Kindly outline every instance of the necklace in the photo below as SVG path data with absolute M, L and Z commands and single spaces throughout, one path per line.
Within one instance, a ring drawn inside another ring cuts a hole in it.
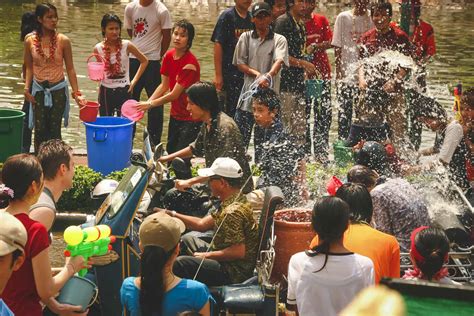
M 111 48 L 112 44 L 108 43 L 107 39 L 104 39 L 102 46 L 104 53 L 105 68 L 109 76 L 110 77 L 122 72 L 121 58 L 122 42 L 121 38 L 118 39 L 118 44 L 116 47 L 115 60 L 116 58 L 115 63 L 111 64 Z
M 49 56 L 46 56 L 43 49 L 42 44 L 42 38 L 40 33 L 35 31 L 34 35 L 33 44 L 37 53 L 43 58 L 47 60 L 53 60 L 55 55 L 55 52 L 57 48 L 57 34 L 58 33 L 54 32 L 50 39 L 50 41 Z
M 351 9 L 352 17 L 352 33 L 351 31 L 352 41 L 356 44 L 362 34 L 368 31 L 370 26 L 370 19 L 368 15 L 367 10 L 364 15 L 360 16 L 356 16 L 355 13 L 355 9 Z M 357 32 L 356 27 L 356 22 L 355 24 L 356 17 L 359 17 L 364 18 L 364 28 L 361 32 Z

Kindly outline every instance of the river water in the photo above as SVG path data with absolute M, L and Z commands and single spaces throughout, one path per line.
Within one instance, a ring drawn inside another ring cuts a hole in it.
M 429 92 L 447 107 L 452 105 L 451 87 L 460 82 L 467 86 L 474 86 L 474 18 L 474 10 L 470 8 L 442 8 L 424 8 L 422 17 L 434 26 L 438 52 L 434 61 L 429 67 Z M 101 38 L 100 21 L 104 13 L 112 11 L 122 17 L 127 0 L 51 0 L 58 8 L 60 18 L 59 31 L 65 34 L 72 40 L 74 60 L 80 88 L 87 99 L 96 100 L 98 85 L 87 78 L 86 59 L 91 54 L 93 47 Z M 22 44 L 19 40 L 19 29 L 22 12 L 34 9 L 36 1 L 8 0 L 0 0 L 0 107 L 21 108 L 23 100 L 23 83 L 21 79 L 22 51 Z M 201 79 L 206 80 L 213 80 L 213 53 L 210 36 L 219 13 L 224 9 L 227 5 L 207 4 L 206 0 L 182 0 L 170 1 L 164 1 L 171 13 L 174 22 L 182 18 L 190 19 L 197 30 L 192 50 L 201 64 Z M 69 128 L 63 130 L 63 138 L 77 149 L 85 149 L 85 130 L 78 118 L 78 108 L 73 106 Z M 317 9 L 327 16 L 332 25 L 338 12 L 347 9 L 342 5 Z M 333 123 L 331 139 L 335 137 L 337 125 Z M 428 134 L 423 143 L 431 143 L 432 135 Z M 166 140 L 167 128 L 166 118 L 163 139 Z M 329 50 L 330 57 L 333 62 L 333 50 Z M 139 123 L 139 129 L 143 129 L 143 123 Z M 399 16 L 395 11 L 395 20 Z

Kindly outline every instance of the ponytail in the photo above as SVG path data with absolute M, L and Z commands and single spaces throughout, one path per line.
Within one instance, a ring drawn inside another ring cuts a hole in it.
M 141 286 L 139 299 L 142 315 L 146 316 L 157 315 L 162 315 L 162 307 L 165 290 L 165 281 L 163 278 L 163 270 L 165 265 L 174 252 L 176 248 L 174 248 L 167 253 L 163 248 L 156 246 L 145 246 L 144 250 L 141 256 L 141 261 L 140 265 L 141 273 Z
M 411 237 L 412 241 L 411 250 L 411 254 L 415 261 L 417 266 L 425 278 L 431 281 L 441 269 L 448 258 L 449 248 L 449 240 L 442 229 L 430 227 L 420 227 L 413 232 Z

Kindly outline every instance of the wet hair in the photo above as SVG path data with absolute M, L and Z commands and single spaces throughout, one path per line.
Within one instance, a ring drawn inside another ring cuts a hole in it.
M 208 82 L 199 81 L 190 86 L 186 91 L 189 100 L 204 110 L 209 111 L 212 119 L 216 119 L 218 115 L 221 111 L 217 94 L 216 88 L 212 83 Z
M 449 241 L 443 230 L 438 228 L 431 227 L 420 231 L 415 237 L 414 241 L 416 249 L 425 260 L 422 262 L 416 262 L 416 264 L 423 274 L 430 281 L 436 273 L 441 269 L 445 261 L 445 259 L 449 251 Z
M 366 141 L 362 147 L 356 154 L 356 158 L 355 160 L 357 164 L 365 166 L 373 170 L 382 175 L 386 175 L 389 171 L 389 166 L 387 154 L 385 148 L 381 143 L 373 141 Z
M 122 22 L 119 17 L 119 16 L 113 13 L 106 13 L 103 17 L 101 21 L 102 35 L 103 36 L 105 36 L 105 30 L 108 24 L 112 22 L 118 23 L 120 31 L 122 28 Z
M 371 15 L 372 18 L 376 12 L 380 12 L 380 11 L 388 13 L 389 17 L 392 17 L 393 13 L 393 11 L 391 3 L 387 2 L 383 2 L 379 3 L 376 3 L 371 6 L 371 11 L 370 9 Z
M 321 253 L 325 255 L 325 260 L 323 266 L 318 270 L 313 272 L 315 273 L 319 272 L 327 265 L 329 250 L 332 243 L 342 239 L 349 223 L 349 205 L 340 198 L 331 196 L 323 198 L 314 205 L 311 224 L 313 229 L 317 234 L 319 238 L 319 244 L 310 251 L 305 251 L 308 256 L 313 257 Z
M 371 197 L 369 192 L 365 186 L 359 183 L 353 183 L 349 182 L 342 185 L 336 192 L 335 196 L 341 199 L 346 202 L 349 206 L 350 210 L 350 220 L 355 223 L 363 221 L 369 223 L 371 221 L 373 213 L 373 205 Z
M 279 99 L 278 96 L 275 91 L 269 88 L 258 88 L 256 92 L 252 95 L 253 97 L 253 102 L 266 106 L 270 111 L 277 110 L 277 113 L 280 112 L 281 104 Z
M 19 250 L 20 249 L 15 249 L 12 253 L 12 258 L 10 266 L 11 269 L 13 267 L 16 261 L 19 257 L 23 255 L 23 251 Z
M 376 172 L 365 166 L 361 165 L 354 165 L 349 171 L 347 175 L 347 181 L 349 182 L 362 184 L 363 185 L 367 188 L 374 187 L 377 183 L 378 177 L 379 177 Z
M 149 245 L 144 247 L 140 262 L 140 271 L 141 285 L 139 299 L 142 315 L 146 316 L 157 315 L 155 314 L 161 315 L 164 296 L 165 294 L 165 281 L 163 278 L 163 270 L 165 265 L 172 256 L 176 248 L 166 252 L 162 247 Z
M 37 27 L 37 21 L 36 16 L 34 12 L 27 12 L 22 15 L 21 21 L 20 32 L 20 40 L 23 41 L 28 34 L 34 31 Z
M 432 99 L 422 99 L 418 104 L 413 111 L 415 118 L 425 117 L 426 118 L 438 120 L 443 121 L 447 121 L 447 114 L 446 110 L 442 106 L 442 105 Z
M 474 88 L 469 88 L 465 90 L 464 90 L 461 97 L 461 101 L 465 103 L 469 108 L 474 109 Z
M 37 157 L 41 164 L 43 170 L 44 178 L 50 180 L 54 179 L 61 165 L 65 164 L 69 171 L 70 159 L 71 161 L 70 152 L 72 151 L 72 147 L 68 145 L 62 140 L 57 139 L 53 139 L 42 143 L 39 148 L 38 155 Z
M 49 3 L 44 3 L 42 4 L 38 4 L 35 9 L 35 16 L 36 20 L 35 31 L 41 34 L 42 30 L 41 27 L 41 23 L 37 22 L 39 18 L 43 18 L 50 10 L 54 11 L 57 16 L 57 9 L 53 4 Z
M 195 36 L 195 29 L 192 23 L 185 19 L 182 19 L 175 23 L 173 27 L 173 31 L 177 28 L 182 28 L 187 31 L 186 32 L 187 36 L 188 36 L 187 45 L 188 51 L 192 46 L 193 40 Z
M 21 200 L 24 198 L 29 188 L 33 181 L 39 184 L 41 180 L 42 172 L 41 164 L 35 156 L 28 154 L 18 154 L 9 157 L 5 162 L 2 169 L 1 182 L 7 187 L 13 190 L 13 198 L 5 192 L 0 192 L 0 208 L 4 208 L 7 207 L 10 201 Z

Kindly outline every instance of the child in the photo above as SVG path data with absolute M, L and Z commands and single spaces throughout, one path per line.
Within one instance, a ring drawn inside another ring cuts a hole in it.
M 101 23 L 102 33 L 104 40 L 96 45 L 94 49 L 94 53 L 100 55 L 105 62 L 105 71 L 104 78 L 101 82 L 99 92 L 100 116 L 121 116 L 121 107 L 124 102 L 132 98 L 132 93 L 135 86 L 141 76 L 144 72 L 148 64 L 148 60 L 130 41 L 120 39 L 122 24 L 120 19 L 116 14 L 108 13 L 103 16 Z M 130 53 L 140 61 L 140 66 L 135 76 L 131 81 L 129 77 Z
M 182 279 L 173 274 L 172 267 L 179 253 L 181 235 L 185 228 L 184 223 L 178 219 L 167 215 L 163 211 L 147 217 L 140 226 L 139 233 L 140 242 L 139 246 L 142 252 L 140 267 L 141 277 L 129 277 L 124 280 L 120 292 L 122 304 L 132 316 L 149 315 L 176 315 L 185 311 L 193 311 L 205 316 L 210 316 L 210 293 L 205 285 L 194 280 Z
M 413 231 L 410 238 L 411 240 L 410 257 L 415 269 L 406 271 L 402 279 L 417 280 L 424 280 L 437 282 L 445 284 L 460 284 L 448 278 L 448 269 L 442 267 L 448 261 L 449 241 L 443 230 L 426 226 L 422 226 Z
M 293 255 L 290 260 L 288 271 L 288 288 L 287 303 L 292 311 L 297 307 L 299 315 L 314 315 L 335 316 L 364 288 L 374 284 L 374 267 L 372 261 L 368 258 L 354 253 L 345 248 L 343 244 L 343 236 L 349 224 L 349 205 L 337 197 L 327 197 L 317 202 L 313 209 L 312 226 L 319 238 L 319 244 L 310 250 Z

